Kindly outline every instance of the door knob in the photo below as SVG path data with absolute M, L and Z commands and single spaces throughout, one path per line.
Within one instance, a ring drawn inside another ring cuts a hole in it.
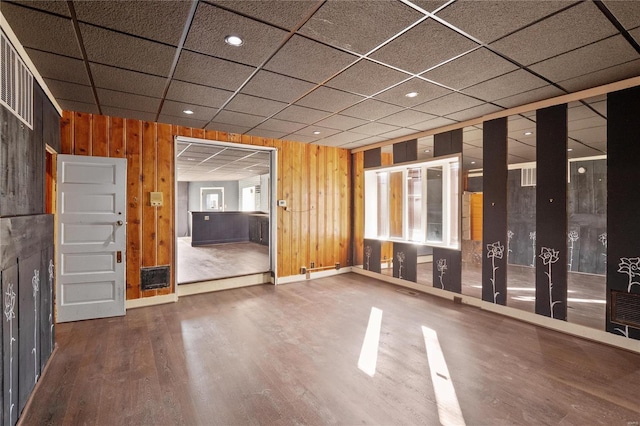
M 122 220 L 118 220 L 116 223 L 116 225 L 121 226 L 123 225 L 123 221 Z

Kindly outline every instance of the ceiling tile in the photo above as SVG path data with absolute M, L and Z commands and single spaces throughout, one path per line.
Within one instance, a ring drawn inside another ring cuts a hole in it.
M 277 139 L 283 139 L 283 137 L 288 133 L 262 129 L 258 129 L 256 128 L 246 132 L 246 134 L 256 136 Z
M 422 75 L 422 76 L 431 80 L 455 89 L 461 89 L 518 69 L 517 66 L 495 54 L 485 48 L 480 48 L 464 55 L 452 61 L 438 67 Z
M 640 27 L 637 28 L 629 32 L 630 35 L 634 38 L 636 42 L 640 43 Z
M 270 0 L 256 0 L 248 1 L 226 0 L 211 0 L 210 2 L 215 4 L 267 22 L 290 30 L 296 27 L 316 6 L 316 2 L 309 1 L 289 0 L 280 0 L 276 1 Z
M 340 132 L 340 130 L 333 129 L 316 125 L 312 125 L 314 126 L 309 126 L 295 132 L 298 135 L 303 135 L 313 137 L 316 139 L 318 139 L 330 136 L 336 134 Z M 314 134 L 314 132 L 321 132 L 318 134 Z
M 87 55 L 89 61 L 147 73 L 166 77 L 170 69 L 176 49 L 169 46 L 104 29 L 84 24 L 80 24 L 81 31 Z
M 416 133 L 416 130 L 408 128 L 401 128 L 403 129 L 398 129 L 390 132 L 384 133 L 385 134 L 383 136 L 387 139 L 391 139 L 406 136 L 412 135 Z
M 281 75 L 267 71 L 262 70 L 252 77 L 252 78 L 242 90 L 243 93 L 269 99 L 290 103 L 296 100 L 314 88 L 314 84 L 301 80 Z
M 604 5 L 609 9 L 620 23 L 628 30 L 640 26 L 640 6 L 637 0 L 624 1 L 618 0 L 603 0 Z
M 344 131 L 367 123 L 369 121 L 341 115 L 337 114 L 320 121 L 316 123 L 316 125 Z
M 291 105 L 285 109 L 274 116 L 274 118 L 291 121 L 303 123 L 310 124 L 314 123 L 326 117 L 329 113 L 315 109 L 307 108 L 295 105 Z
M 181 36 L 189 14 L 191 2 L 183 1 L 152 0 L 138 1 L 75 1 L 74 5 L 78 21 L 96 25 L 126 33 L 177 46 Z
M 413 109 L 435 115 L 443 116 L 455 112 L 470 108 L 482 104 L 483 102 L 477 99 L 458 93 L 453 93 L 428 102 L 426 102 L 412 108 Z
M 101 106 L 107 106 L 133 110 L 155 113 L 159 110 L 160 99 L 111 90 L 103 89 L 97 89 L 98 100 L 99 100 Z
M 262 117 L 246 114 L 222 110 L 214 117 L 213 122 L 234 125 L 242 127 L 246 127 L 251 128 L 257 125 L 265 119 Z
M 452 119 L 458 121 L 463 121 L 480 117 L 504 109 L 490 104 L 484 104 L 472 108 L 447 115 L 447 118 Z
M 403 110 L 403 108 L 401 107 L 372 99 L 368 99 L 342 111 L 341 114 L 367 120 L 375 120 Z
M 321 7 L 301 29 L 300 33 L 328 44 L 361 54 L 365 54 L 416 21 L 425 16 L 400 2 L 380 1 L 339 1 L 329 0 Z
M 165 100 L 163 104 L 161 114 L 165 116 L 173 116 L 183 118 L 190 120 L 203 121 L 208 122 L 218 110 L 217 108 L 211 108 L 187 103 Z M 193 114 L 187 115 L 182 111 L 189 110 L 193 111 Z
M 319 138 L 319 136 L 313 135 L 312 136 L 299 134 L 300 133 L 294 133 L 296 134 L 291 134 L 287 136 L 287 139 L 293 141 L 304 143 L 309 143 L 316 142 Z
M 316 89 L 312 92 L 296 102 L 297 105 L 304 106 L 330 112 L 337 112 L 364 99 L 363 97 L 327 87 L 321 86 Z
M 206 125 L 208 121 L 204 120 L 199 120 L 182 117 L 171 116 L 167 115 L 160 115 L 158 121 L 162 123 L 166 123 L 176 125 L 189 127 L 196 128 L 202 128 Z
M 156 113 L 147 112 L 107 106 L 101 106 L 102 114 L 112 117 L 118 117 L 137 120 L 141 120 L 151 122 L 155 122 Z M 161 120 L 158 122 L 169 123 L 168 121 L 164 121 Z
M 372 58 L 413 73 L 420 73 L 436 65 L 474 48 L 477 44 L 431 18 L 418 25 L 372 54 Z
M 261 129 L 273 131 L 284 132 L 287 134 L 296 132 L 307 126 L 304 124 L 287 121 L 274 119 L 269 119 L 256 127 L 256 129 Z
M 13 2 L 15 3 L 32 8 L 57 14 L 68 17 L 70 17 L 69 9 L 66 1 L 37 0 L 19 0 Z
M 61 99 L 70 100 L 78 102 L 90 104 L 95 103 L 93 92 L 90 86 L 80 85 L 79 84 L 44 78 L 45 82 L 56 99 Z
M 585 45 L 615 34 L 617 30 L 592 2 L 583 2 L 574 7 L 555 15 L 491 44 L 491 47 L 524 65 L 529 65 L 551 57 Z
M 445 126 L 456 123 L 456 121 L 454 120 L 442 117 L 437 118 L 413 125 L 410 127 L 418 131 L 422 131 L 429 130 Z
M 379 64 L 363 59 L 338 75 L 325 84 L 327 86 L 352 92 L 366 96 L 370 96 L 402 81 L 410 77 L 409 75 L 403 73 Z
M 357 143 L 361 146 L 371 145 L 372 144 L 382 142 L 391 138 L 385 136 L 380 136 L 374 135 L 376 136 L 371 136 L 367 137 L 364 139 L 358 140 Z M 348 146 L 351 146 L 357 142 L 351 142 L 344 144 L 338 145 L 339 147 L 344 148 Z
M 394 126 L 377 122 L 369 123 L 362 126 L 357 127 L 350 130 L 352 132 L 356 133 L 360 133 L 370 135 L 378 135 L 392 131 L 399 130 L 399 126 Z
M 255 68 L 231 62 L 196 53 L 182 50 L 174 75 L 174 79 L 235 91 L 255 70 Z
M 285 31 L 233 13 L 205 3 L 200 2 L 197 9 L 185 43 L 186 48 L 195 51 L 249 65 L 257 66 L 264 62 L 270 55 L 276 51 L 287 35 Z M 244 41 L 244 45 L 237 47 L 228 45 L 224 42 L 225 37 L 232 34 L 241 36 Z
M 380 119 L 377 122 L 394 125 L 402 127 L 406 127 L 432 119 L 437 117 L 433 116 L 435 115 L 426 114 L 422 112 L 411 110 L 405 110 L 399 112 Z
M 565 94 L 565 92 L 555 87 L 555 86 L 548 85 L 543 87 L 542 87 L 494 101 L 495 104 L 502 106 L 506 108 L 510 108 L 541 100 L 546 99 Z
M 607 129 L 606 126 L 576 130 L 571 131 L 571 137 L 581 142 L 589 145 L 594 146 L 602 145 L 603 142 L 607 140 Z
M 275 101 L 242 94 L 238 94 L 225 106 L 225 110 L 240 112 L 266 117 L 270 116 L 278 112 L 288 105 L 285 103 Z
M 639 74 L 640 66 L 640 60 L 636 60 L 627 63 L 618 65 L 578 77 L 562 81 L 559 84 L 568 91 L 573 92 L 625 79 L 637 76 Z
M 359 133 L 346 132 L 346 131 L 322 139 L 317 142 L 322 145 L 337 146 L 364 139 L 367 136 Z
M 174 80 L 173 79 L 167 93 L 167 99 L 215 108 L 221 107 L 233 94 L 233 92 L 225 90 Z
M 233 124 L 224 123 L 216 122 L 214 121 L 207 125 L 204 129 L 231 133 L 242 134 L 249 130 L 252 127 L 245 127 Z
M 94 82 L 96 87 L 160 98 L 163 94 L 167 78 L 122 69 L 93 63 L 89 63 Z
M 464 89 L 464 93 L 488 101 L 492 101 L 521 93 L 540 87 L 547 85 L 548 83 L 528 72 L 523 70 L 518 70 L 510 73 Z
M 633 60 L 640 59 L 640 55 L 635 50 L 621 35 L 618 35 L 544 61 L 531 66 L 530 69 L 553 81 L 561 81 L 587 74 L 604 68 Z
M 451 0 L 413 0 L 410 2 L 421 8 L 427 12 L 431 13 L 442 6 Z
M 290 76 L 317 83 L 322 82 L 338 72 L 356 60 L 356 56 L 346 53 L 297 35 L 294 35 L 276 55 L 266 64 L 265 69 L 277 72 L 281 74 Z
M 587 118 L 576 120 L 572 120 L 570 116 L 568 122 L 569 137 L 573 137 L 572 132 L 576 130 L 582 130 L 586 129 L 602 127 L 606 127 L 607 123 L 606 119 L 601 117 L 594 114 L 594 116 Z
M 62 56 L 30 49 L 26 49 L 27 54 L 34 64 L 41 75 L 52 79 L 68 81 L 85 85 L 90 85 L 90 83 L 83 60 Z
M 21 43 L 26 48 L 32 48 L 40 50 L 64 55 L 77 58 L 82 58 L 71 19 L 64 18 L 9 3 L 3 1 L 1 9 L 4 16 Z M 38 28 L 38 31 L 34 31 L 33 28 Z
M 485 43 L 489 43 L 567 6 L 572 3 L 565 1 L 532 1 L 526 0 L 494 1 L 459 0 L 439 11 L 437 15 L 466 33 Z
M 413 78 L 379 94 L 374 98 L 405 107 L 411 107 L 425 102 L 431 99 L 434 99 L 452 92 L 449 90 L 429 82 L 423 80 L 419 78 Z M 404 95 L 415 91 L 419 95 L 415 97 L 408 97 Z
M 99 114 L 99 111 L 95 103 L 87 104 L 88 103 L 77 102 L 72 100 L 56 99 L 58 103 L 63 110 L 78 112 L 82 112 L 94 114 Z M 105 113 L 103 108 L 103 114 Z M 121 116 L 119 115 L 113 115 L 116 116 Z

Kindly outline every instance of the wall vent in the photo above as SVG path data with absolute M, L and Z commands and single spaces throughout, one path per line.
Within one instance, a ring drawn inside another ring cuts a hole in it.
M 0 104 L 6 107 L 32 130 L 33 128 L 33 76 L 12 45 L 4 32 L 0 32 Z
M 167 266 L 149 267 L 145 267 L 141 268 L 141 290 L 150 290 L 170 287 L 170 268 L 167 264 Z
M 522 187 L 531 186 L 536 186 L 536 167 L 527 167 L 521 169 L 521 185 Z
M 611 322 L 624 325 L 628 325 L 633 327 L 640 328 L 640 294 L 636 294 L 624 292 L 612 291 L 611 294 L 612 305 L 611 316 Z

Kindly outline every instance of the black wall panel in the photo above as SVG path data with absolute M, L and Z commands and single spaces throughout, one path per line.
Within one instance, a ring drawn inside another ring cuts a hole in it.
M 393 245 L 393 276 L 402 279 L 409 281 L 417 282 L 417 246 L 413 244 L 400 243 L 394 242 Z
M 364 239 L 363 267 L 363 269 L 368 270 L 374 272 L 381 273 L 381 241 L 377 240 L 368 239 Z
M 19 411 L 21 412 L 25 405 L 40 373 L 39 344 L 39 321 L 38 314 L 40 291 L 40 282 L 41 252 L 39 251 L 30 256 L 19 260 L 19 303 L 20 311 L 18 319 L 19 327 Z
M 381 166 L 381 148 L 377 148 L 373 149 L 364 151 L 364 168 L 370 168 L 377 167 Z
M 44 143 L 49 145 L 56 153 L 60 153 L 61 149 L 60 132 L 60 117 L 56 109 L 45 95 L 43 99 L 42 109 L 43 113 L 43 128 L 42 135 Z
M 400 142 L 393 144 L 393 163 L 398 164 L 406 162 L 417 161 L 417 138 L 412 140 Z
M 626 293 L 640 294 L 640 277 L 636 268 L 640 263 L 640 216 L 640 198 L 636 187 L 640 179 L 640 168 L 638 164 L 640 157 L 640 144 L 637 139 L 640 134 L 640 88 L 636 87 L 608 94 L 607 101 L 608 122 L 607 133 L 607 188 L 608 192 L 607 217 L 608 249 L 607 258 L 607 331 L 635 339 L 640 339 L 640 328 L 625 324 L 613 322 L 611 315 L 611 291 Z M 640 316 L 636 311 L 635 316 Z
M 41 255 L 40 279 L 39 304 L 39 340 L 40 350 L 39 354 L 40 372 L 42 372 L 54 348 L 54 339 L 53 296 L 53 291 L 55 284 L 54 251 L 54 246 L 52 245 L 42 250 Z
M 2 338 L 3 382 L 3 425 L 14 425 L 17 420 L 19 412 L 19 327 L 18 313 L 19 308 L 18 281 L 18 265 L 16 262 L 14 265 L 7 268 L 2 271 L 2 307 L 3 313 L 2 317 L 3 327 Z
M 507 185 L 507 226 L 508 251 L 506 247 L 504 252 L 508 252 L 507 259 L 508 263 L 511 264 L 535 267 L 536 249 L 535 245 L 536 217 L 536 186 L 521 186 L 521 169 L 514 170 L 508 170 Z
M 507 295 L 507 178 L 507 117 L 484 122 L 483 127 L 484 155 L 483 182 L 483 253 L 482 276 L 482 300 L 503 305 L 506 305 Z
M 536 188 L 536 300 L 535 309 L 536 313 L 558 319 L 566 320 L 567 312 L 567 143 L 567 106 L 564 104 L 543 109 L 537 111 L 536 132 L 537 181 Z
M 463 129 L 456 129 L 456 130 L 434 135 L 434 157 L 449 155 L 463 152 L 462 151 Z
M 439 288 L 453 292 L 461 293 L 461 275 L 462 253 L 461 251 L 439 248 L 433 248 L 433 287 Z

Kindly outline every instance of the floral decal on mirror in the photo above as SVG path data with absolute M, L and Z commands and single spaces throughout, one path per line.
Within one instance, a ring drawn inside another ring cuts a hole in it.
M 498 241 L 487 245 L 487 258 L 490 258 L 492 263 L 492 278 L 490 279 L 492 286 L 493 302 L 497 304 L 497 297 L 500 293 L 496 291 L 496 271 L 500 268 L 495 265 L 495 259 L 503 259 L 504 250 L 504 246 Z
M 399 251 L 398 253 L 397 251 L 396 257 L 399 263 L 399 277 L 397 278 L 403 279 L 402 273 L 403 269 L 403 263 L 405 259 L 405 253 L 401 251 Z
M 372 248 L 370 245 L 366 245 L 365 248 L 364 252 L 366 257 L 365 270 L 370 270 L 370 257 L 372 253 Z
M 559 259 L 559 253 L 561 252 L 552 248 L 542 247 L 541 252 L 539 256 L 543 260 L 543 265 L 548 266 L 548 271 L 544 273 L 547 275 L 548 279 L 549 294 L 550 314 L 551 318 L 554 318 L 554 306 L 562 301 L 553 301 L 553 297 L 552 292 L 553 288 L 552 275 L 552 265 L 556 263 Z
M 447 271 L 447 264 L 446 259 L 438 259 L 436 265 L 437 263 L 437 269 L 440 273 L 439 278 L 442 290 L 443 289 L 445 288 L 443 282 L 443 274 L 444 276 L 446 269 Z
M 569 250 L 570 250 L 568 267 L 569 271 L 572 271 L 573 260 L 574 244 L 579 238 L 579 235 L 577 231 L 573 230 L 568 233 Z
M 627 292 L 630 293 L 633 286 L 636 285 L 640 286 L 640 282 L 634 280 L 635 277 L 640 277 L 640 257 L 629 258 L 623 257 L 620 260 L 618 267 L 618 273 L 628 274 L 628 283 Z

